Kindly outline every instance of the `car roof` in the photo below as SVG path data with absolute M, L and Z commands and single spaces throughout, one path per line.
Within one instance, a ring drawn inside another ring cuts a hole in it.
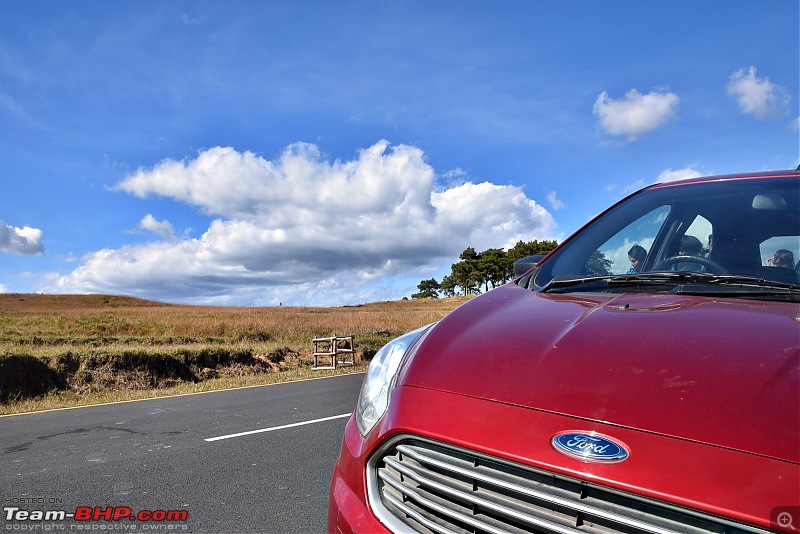
M 794 170 L 768 171 L 704 176 L 667 182 L 658 182 L 645 189 L 657 189 L 667 187 L 673 187 L 699 183 L 723 181 L 752 180 L 756 179 L 800 177 L 800 166 Z

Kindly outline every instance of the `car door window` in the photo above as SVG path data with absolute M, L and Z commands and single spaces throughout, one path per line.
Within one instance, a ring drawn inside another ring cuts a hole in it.
M 765 266 L 776 266 L 794 268 L 800 263 L 800 236 L 776 236 L 762 242 L 759 246 L 762 264 Z

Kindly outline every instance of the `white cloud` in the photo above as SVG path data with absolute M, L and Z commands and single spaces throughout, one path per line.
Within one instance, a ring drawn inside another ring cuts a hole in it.
M 792 130 L 796 131 L 800 130 L 800 116 L 799 116 L 793 120 L 790 124 L 789 128 Z
M 555 191 L 551 191 L 546 198 L 548 202 L 551 206 L 553 210 L 558 211 L 564 208 L 565 204 L 561 200 L 557 198 L 557 195 Z
M 649 185 L 643 179 L 639 179 L 634 182 L 629 184 L 623 188 L 623 190 L 619 193 L 619 197 L 621 198 L 626 196 L 641 189 L 647 185 Z
M 550 213 L 514 186 L 466 182 L 442 188 L 420 149 L 405 145 L 391 147 L 385 140 L 359 152 L 352 161 L 325 161 L 315 145 L 293 144 L 272 162 L 254 154 L 221 147 L 204 150 L 194 159 L 182 161 L 167 160 L 150 169 L 141 169 L 118 183 L 118 189 L 142 197 L 153 195 L 168 197 L 217 216 L 199 239 L 176 239 L 170 224 L 147 215 L 139 226 L 174 239 L 161 242 L 88 253 L 74 272 L 52 279 L 48 292 L 98 292 L 125 293 L 162 300 L 247 304 L 293 303 L 304 304 L 341 304 L 402 297 L 413 291 L 420 278 L 416 274 L 450 264 L 467 245 L 479 249 L 513 246 L 518 240 L 551 239 L 556 226 Z
M 44 252 L 44 247 L 41 241 L 43 234 L 40 229 L 28 227 L 19 228 L 11 226 L 0 220 L 0 252 L 5 252 L 22 255 L 32 255 L 39 254 Z
M 676 170 L 668 169 L 663 171 L 653 180 L 638 179 L 635 181 L 626 185 L 621 191 L 618 196 L 620 198 L 624 197 L 654 183 L 665 183 L 703 176 L 703 174 L 691 168 L 685 168 Z M 613 191 L 615 188 L 607 189 L 607 191 Z
M 166 241 L 174 241 L 176 238 L 173 226 L 167 220 L 161 221 L 156 220 L 151 214 L 147 214 L 139 223 L 139 228 L 145 230 L 149 231 L 159 236 Z
M 767 78 L 757 78 L 755 67 L 750 67 L 746 73 L 743 68 L 730 75 L 727 92 L 730 97 L 736 100 L 742 113 L 754 115 L 757 119 L 766 119 L 784 114 L 791 99 L 786 88 L 771 83 Z
M 678 181 L 703 176 L 703 174 L 690 168 L 676 170 L 668 169 L 659 174 L 659 176 L 655 179 L 654 183 L 662 183 Z
M 612 136 L 624 136 L 632 141 L 659 128 L 675 116 L 680 97 L 670 92 L 651 92 L 645 95 L 640 94 L 636 89 L 632 89 L 622 99 L 616 100 L 611 99 L 606 92 L 601 93 L 594 103 L 593 114 L 598 117 L 600 128 Z

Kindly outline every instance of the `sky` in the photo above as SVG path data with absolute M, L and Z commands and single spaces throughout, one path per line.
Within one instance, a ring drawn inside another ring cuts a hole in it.
M 0 31 L 0 293 L 104 293 L 186 304 L 249 306 L 342 306 L 410 297 L 422 279 L 442 279 L 463 249 L 507 248 L 520 241 L 564 239 L 610 205 L 651 182 L 703 175 L 795 168 L 800 164 L 798 113 L 800 74 L 800 3 L 796 0 L 653 0 L 367 1 L 247 0 L 5 1 Z

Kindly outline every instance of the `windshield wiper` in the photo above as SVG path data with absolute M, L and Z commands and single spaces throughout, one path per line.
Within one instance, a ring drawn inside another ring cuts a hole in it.
M 590 284 L 598 282 L 606 282 L 606 285 L 619 284 L 643 285 L 644 284 L 648 285 L 666 283 L 674 283 L 675 277 L 680 278 L 683 273 L 673 272 L 665 272 L 663 273 L 630 274 L 614 275 L 601 275 L 576 277 L 572 276 L 564 277 L 555 277 L 546 284 L 539 291 L 546 292 L 553 290 Z
M 556 277 L 542 287 L 539 291 L 544 292 L 559 289 L 587 285 L 600 282 L 605 282 L 604 286 L 680 285 L 679 286 L 702 284 L 732 286 L 753 291 L 779 291 L 800 292 L 800 286 L 788 283 L 775 281 L 758 277 L 703 272 L 677 271 L 660 271 L 644 273 L 616 275 L 607 275 L 576 277 Z
M 600 276 L 576 277 L 555 277 L 548 282 L 548 283 L 541 287 L 540 292 L 547 292 L 552 290 L 583 285 L 601 281 L 606 281 L 610 279 L 611 275 L 604 275 Z
M 739 288 L 750 291 L 769 292 L 783 292 L 800 293 L 800 286 L 794 284 L 767 279 L 768 278 L 741 275 L 727 274 L 697 273 L 686 273 L 689 274 L 700 274 L 705 275 L 702 279 L 692 280 L 690 282 L 697 282 L 722 286 Z

